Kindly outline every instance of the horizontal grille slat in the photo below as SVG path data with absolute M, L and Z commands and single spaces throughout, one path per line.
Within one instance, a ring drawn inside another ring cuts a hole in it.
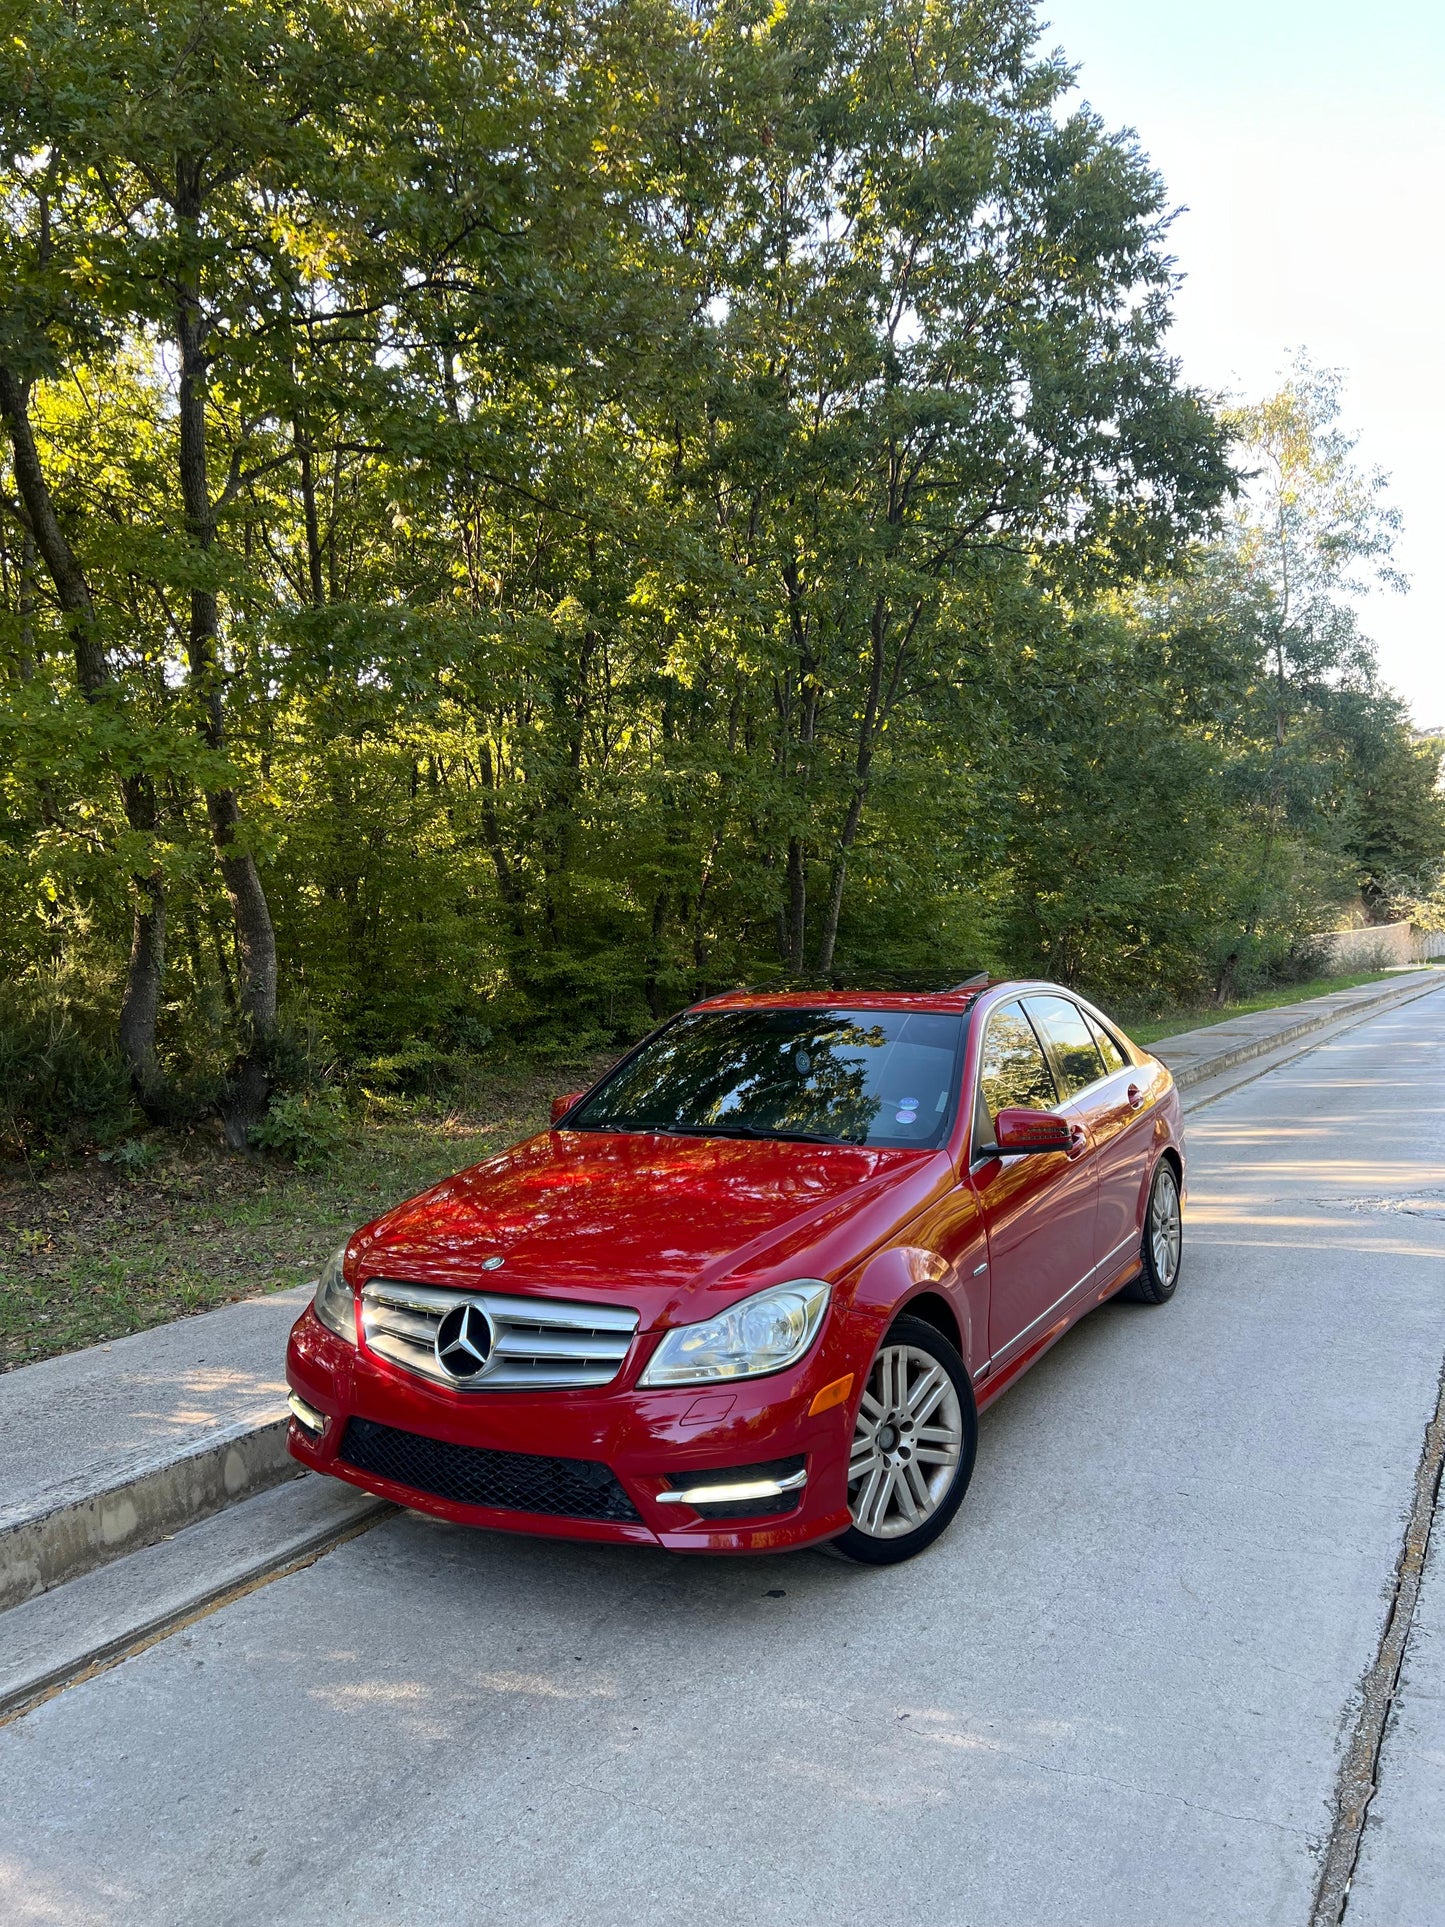
M 429 1348 L 434 1340 L 437 1319 L 409 1310 L 388 1306 L 383 1319 L 376 1319 L 378 1328 L 399 1336 L 412 1337 Z
M 374 1333 L 369 1336 L 372 1349 L 380 1355 L 424 1375 L 440 1377 L 431 1346 L 390 1334 Z
M 489 1372 L 482 1388 L 501 1391 L 522 1389 L 595 1388 L 609 1383 L 616 1375 L 616 1368 L 610 1364 L 569 1366 L 564 1369 L 549 1362 L 532 1364 L 527 1361 L 505 1361 Z
M 380 1357 L 440 1384 L 471 1392 L 555 1389 L 597 1389 L 617 1377 L 640 1321 L 634 1308 L 479 1292 L 374 1278 L 362 1290 L 363 1328 L 368 1346 Z M 485 1369 L 468 1379 L 455 1378 L 438 1363 L 435 1351 L 436 1331 L 449 1310 L 470 1303 L 485 1311 L 495 1338 Z
M 349 1466 L 407 1488 L 464 1505 L 612 1522 L 639 1522 L 639 1515 L 611 1468 L 599 1462 L 548 1457 L 460 1445 L 353 1417 L 344 1431 L 339 1456 Z
M 504 1328 L 496 1344 L 496 1354 L 505 1357 L 529 1356 L 539 1359 L 567 1359 L 587 1361 L 611 1360 L 620 1363 L 627 1351 L 631 1338 L 611 1335 L 601 1337 L 588 1333 L 580 1333 L 574 1336 Z
M 460 1300 L 470 1299 L 500 1313 L 516 1314 L 518 1319 L 544 1326 L 582 1326 L 600 1331 L 633 1332 L 639 1317 L 633 1308 L 543 1298 L 525 1298 L 457 1287 L 426 1286 L 372 1278 L 364 1287 L 365 1296 L 374 1302 L 432 1312 L 439 1316 Z

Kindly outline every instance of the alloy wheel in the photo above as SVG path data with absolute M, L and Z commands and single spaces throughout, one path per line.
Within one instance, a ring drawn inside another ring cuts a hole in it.
M 1160 1168 L 1152 1194 L 1149 1225 L 1150 1250 L 1155 1274 L 1160 1286 L 1167 1291 L 1173 1285 L 1179 1266 L 1182 1247 L 1182 1228 L 1179 1192 L 1172 1168 L 1166 1162 Z
M 876 1359 L 860 1404 L 851 1451 L 848 1484 L 849 1504 L 855 1528 L 873 1538 L 895 1538 L 918 1530 L 937 1510 L 950 1493 L 964 1453 L 964 1428 L 959 1396 L 948 1374 L 930 1353 L 906 1343 L 886 1344 Z

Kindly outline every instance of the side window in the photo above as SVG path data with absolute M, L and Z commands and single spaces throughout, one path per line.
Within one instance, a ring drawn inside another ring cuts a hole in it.
M 1055 1068 L 1059 1075 L 1065 1099 L 1071 1098 L 1105 1076 L 1105 1065 L 1083 1012 L 1071 1001 L 1060 996 L 1027 997 L 1025 1006 L 1049 1045 Z
M 1000 1007 L 991 1014 L 983 1043 L 979 1096 L 989 1127 L 1000 1110 L 1011 1107 L 1046 1110 L 1059 1102 L 1053 1079 L 1036 1034 L 1017 1001 Z
M 1127 1068 L 1127 1061 L 1119 1045 L 1106 1029 L 1085 1010 L 1083 1014 L 1109 1074 Z

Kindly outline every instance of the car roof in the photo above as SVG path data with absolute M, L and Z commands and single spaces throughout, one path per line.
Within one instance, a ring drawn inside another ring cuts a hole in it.
M 1060 991 L 1062 987 L 1042 980 L 975 978 L 957 986 L 925 990 L 875 989 L 770 990 L 750 988 L 721 993 L 701 1000 L 688 1008 L 699 1011 L 747 1008 L 815 1009 L 830 1008 L 964 1012 L 987 993 L 998 991 Z

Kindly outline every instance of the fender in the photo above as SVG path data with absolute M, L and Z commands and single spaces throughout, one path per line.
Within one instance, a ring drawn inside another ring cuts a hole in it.
M 1177 1095 L 1171 1081 L 1157 1107 L 1153 1123 L 1152 1140 L 1148 1160 L 1143 1172 L 1135 1209 L 1135 1221 L 1142 1234 L 1149 1194 L 1160 1157 L 1171 1148 L 1179 1161 L 1181 1202 L 1185 1198 L 1184 1149 Z
M 977 1280 L 963 1276 L 938 1250 L 921 1243 L 898 1243 L 874 1253 L 861 1268 L 852 1287 L 850 1316 L 867 1325 L 871 1333 L 871 1349 L 875 1350 L 892 1322 L 910 1303 L 926 1295 L 942 1298 L 948 1304 L 959 1329 L 961 1354 L 972 1372 L 978 1362 L 974 1331 L 987 1332 L 987 1268 Z M 983 1248 L 981 1228 L 977 1249 Z

